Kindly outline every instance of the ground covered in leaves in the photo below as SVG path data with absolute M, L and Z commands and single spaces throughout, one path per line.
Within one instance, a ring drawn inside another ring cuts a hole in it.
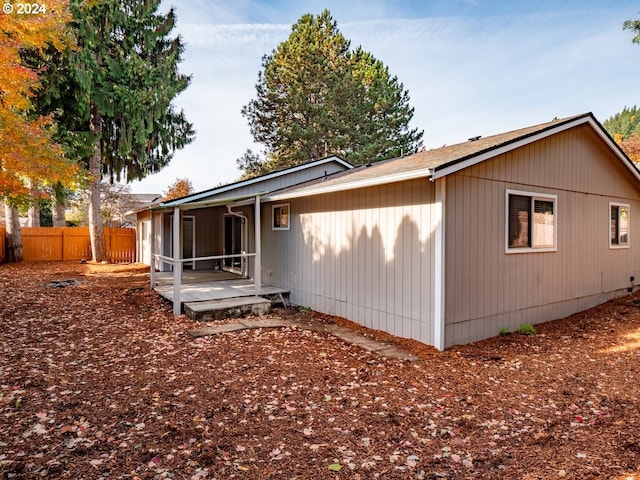
M 134 266 L 116 266 L 42 263 L 0 266 L 0 478 L 139 479 L 469 479 L 640 478 L 640 302 L 632 295 L 567 319 L 538 326 L 535 337 L 514 334 L 440 353 L 408 341 L 399 342 L 422 358 L 418 363 L 385 359 L 325 334 L 294 328 L 248 330 L 194 340 L 186 332 L 195 325 L 184 317 L 173 318 L 171 307 L 149 291 L 145 271 Z M 318 321 L 336 321 L 327 317 L 289 310 L 277 315 L 304 315 Z

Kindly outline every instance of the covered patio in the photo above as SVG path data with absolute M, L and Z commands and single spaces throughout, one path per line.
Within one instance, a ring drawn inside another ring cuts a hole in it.
M 279 297 L 289 292 L 285 289 L 262 285 L 257 294 L 254 281 L 239 275 L 223 271 L 215 271 L 197 270 L 193 271 L 185 270 L 183 272 L 180 290 L 180 301 L 184 303 L 191 302 L 205 302 L 215 300 L 224 300 L 234 298 L 256 296 Z M 156 280 L 155 291 L 164 298 L 172 302 L 174 301 L 173 272 L 156 272 Z
M 261 285 L 261 238 L 260 193 L 229 198 L 215 199 L 179 204 L 169 208 L 162 205 L 151 209 L 157 213 L 171 213 L 170 239 L 171 257 L 155 251 L 156 241 L 151 242 L 151 257 L 150 280 L 152 289 L 165 298 L 173 303 L 173 313 L 179 315 L 183 310 L 183 304 L 191 302 L 207 302 L 244 297 L 257 297 L 265 295 L 282 295 L 286 290 Z M 195 237 L 193 250 L 185 250 L 193 254 L 185 259 L 183 223 L 185 213 L 212 207 L 224 207 L 226 211 L 225 215 L 243 219 L 243 235 L 249 235 L 248 231 L 252 229 L 254 251 L 247 251 L 248 241 L 244 241 L 242 250 L 231 254 L 200 256 L 195 255 L 196 249 Z M 247 223 L 248 218 L 236 209 L 241 208 L 252 208 L 254 227 L 249 229 Z M 233 271 L 217 268 L 224 263 L 243 265 L 242 269 Z M 151 222 L 151 238 L 164 235 L 162 231 L 155 232 L 155 222 Z M 207 265 L 207 262 L 215 262 L 216 268 L 198 270 L 197 265 Z M 169 265 L 170 271 L 164 271 L 163 265 Z M 185 264 L 189 264 L 192 269 L 185 269 Z

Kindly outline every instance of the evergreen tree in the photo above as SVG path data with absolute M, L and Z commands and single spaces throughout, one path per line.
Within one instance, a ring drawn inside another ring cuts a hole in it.
M 603 126 L 607 131 L 618 143 L 629 138 L 632 134 L 640 134 L 640 113 L 636 106 L 629 108 L 625 106 L 621 112 L 616 114 L 603 122 Z
M 421 145 L 422 132 L 408 127 L 415 111 L 409 105 L 409 95 L 397 78 L 390 76 L 388 68 L 370 54 L 359 48 L 351 51 L 350 44 L 339 31 L 328 10 L 324 10 L 319 16 L 305 15 L 292 27 L 291 35 L 269 55 L 263 58 L 263 70 L 259 74 L 256 90 L 257 97 L 242 108 L 242 113 L 248 120 L 255 141 L 265 145 L 267 157 L 260 168 L 256 167 L 255 156 L 246 156 L 238 160 L 239 165 L 247 164 L 255 171 L 268 171 L 293 166 L 310 159 L 316 159 L 335 154 L 357 164 L 381 160 L 416 151 Z
M 623 23 L 623 29 L 625 30 L 629 30 L 634 31 L 635 35 L 631 42 L 635 43 L 640 44 L 640 20 L 628 20 Z
M 182 112 L 177 112 L 172 105 L 173 99 L 189 85 L 190 78 L 179 73 L 177 68 L 184 48 L 179 37 L 170 38 L 176 19 L 173 8 L 166 14 L 157 13 L 161 0 L 98 0 L 91 2 L 73 0 L 70 5 L 73 15 L 72 28 L 77 38 L 77 47 L 68 51 L 60 60 L 60 66 L 41 93 L 42 103 L 57 112 L 64 143 L 81 157 L 89 175 L 89 191 L 90 205 L 89 218 L 93 260 L 106 261 L 106 255 L 100 215 L 100 183 L 103 178 L 131 181 L 158 171 L 169 163 L 175 150 L 184 146 L 193 140 L 194 130 Z

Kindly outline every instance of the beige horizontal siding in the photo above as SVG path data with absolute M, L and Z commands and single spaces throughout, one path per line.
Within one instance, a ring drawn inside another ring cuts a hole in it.
M 291 228 L 288 232 L 271 230 L 271 203 L 263 206 L 263 282 L 291 289 L 291 301 L 324 313 L 341 316 L 370 328 L 384 330 L 393 334 L 431 344 L 433 340 L 433 205 L 435 193 L 434 185 L 425 179 L 297 199 L 290 201 Z
M 501 327 L 515 329 L 522 323 L 538 323 L 562 317 L 606 300 L 625 291 L 630 285 L 630 275 L 640 278 L 640 208 L 637 186 L 629 173 L 588 126 L 567 131 L 454 174 L 447 178 L 445 346 L 465 343 L 497 335 Z M 557 195 L 557 252 L 505 254 L 505 193 L 507 189 Z M 631 248 L 616 250 L 609 249 L 609 205 L 611 201 L 631 204 Z

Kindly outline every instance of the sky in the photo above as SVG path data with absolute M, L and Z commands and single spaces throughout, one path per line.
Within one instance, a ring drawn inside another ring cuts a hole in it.
M 640 3 L 631 1 L 571 0 L 275 0 L 163 0 L 162 11 L 174 6 L 178 22 L 173 34 L 179 34 L 186 45 L 180 72 L 193 76 L 189 87 L 175 99 L 174 106 L 183 110 L 196 129 L 196 141 L 176 153 L 170 164 L 158 173 L 130 185 L 133 193 L 164 193 L 177 178 L 190 179 L 196 192 L 237 180 L 241 174 L 235 162 L 248 148 L 260 153 L 264 147 L 253 142 L 247 121 L 241 114 L 242 107 L 256 97 L 255 86 L 263 59 L 288 37 L 293 24 L 304 14 L 318 14 L 327 7 L 342 34 L 351 41 L 352 48 L 360 46 L 385 64 L 408 92 L 415 111 L 410 127 L 424 130 L 423 144 L 429 149 L 458 143 L 478 135 L 486 136 L 591 111 L 601 123 L 626 107 L 640 104 L 640 45 L 632 43 L 633 33 L 622 28 L 623 21 L 640 18 Z

